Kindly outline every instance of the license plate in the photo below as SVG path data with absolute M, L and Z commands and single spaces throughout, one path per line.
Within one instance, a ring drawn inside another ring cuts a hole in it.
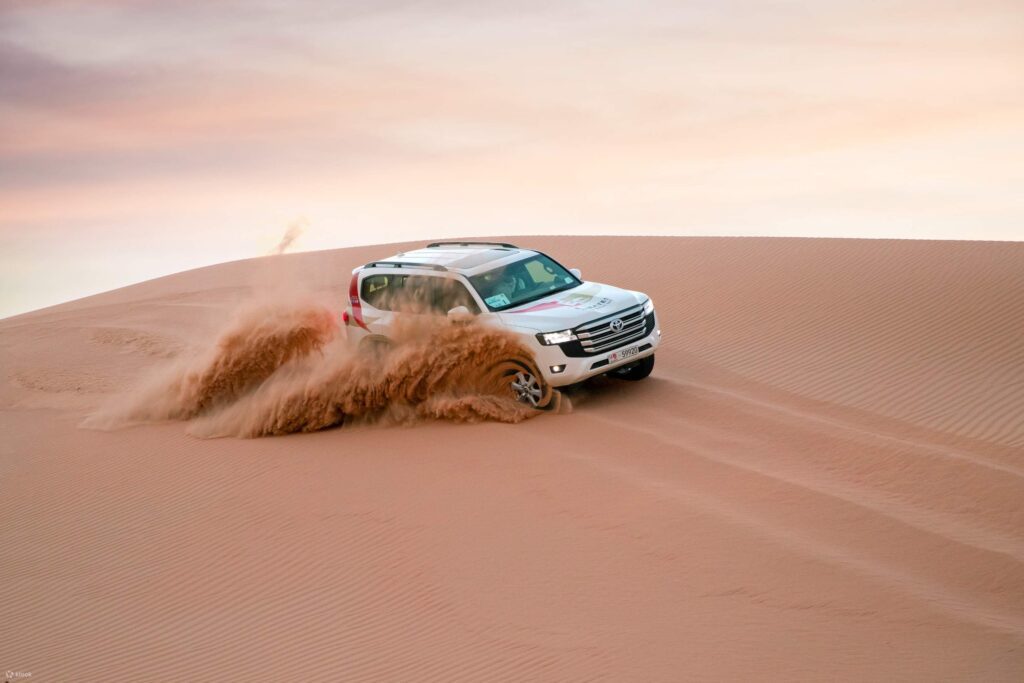
M 612 363 L 629 358 L 639 353 L 639 344 L 610 353 L 608 359 L 609 363 Z

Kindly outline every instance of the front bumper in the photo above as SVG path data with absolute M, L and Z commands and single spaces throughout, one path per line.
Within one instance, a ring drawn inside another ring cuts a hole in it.
M 541 345 L 534 338 L 530 344 L 537 364 L 546 382 L 554 388 L 573 384 L 610 371 L 654 354 L 661 341 L 661 331 L 655 314 L 651 315 L 654 319 L 649 333 L 641 338 L 633 340 L 619 347 L 607 350 L 599 354 L 582 357 L 571 357 L 558 345 L 549 346 Z M 625 358 L 612 360 L 612 356 L 634 346 L 639 349 L 638 353 Z M 564 365 L 564 370 L 556 373 L 551 368 Z

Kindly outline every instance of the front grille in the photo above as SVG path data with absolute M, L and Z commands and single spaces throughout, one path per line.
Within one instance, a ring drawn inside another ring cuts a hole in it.
M 634 342 L 649 334 L 654 326 L 654 313 L 644 316 L 642 305 L 622 310 L 596 321 L 583 324 L 573 329 L 578 339 L 559 345 L 567 357 L 585 357 L 607 352 Z M 611 325 L 617 320 L 622 321 L 622 327 L 616 331 Z

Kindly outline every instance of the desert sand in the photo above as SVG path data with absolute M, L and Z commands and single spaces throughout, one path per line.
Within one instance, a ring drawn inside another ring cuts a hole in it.
M 83 423 L 131 398 L 162 369 L 204 353 L 236 312 L 264 298 L 314 300 L 341 311 L 352 267 L 405 245 L 276 256 L 190 271 L 0 321 L 0 670 L 31 673 L 30 681 L 337 681 L 1024 680 L 1024 244 L 756 238 L 515 238 L 598 280 L 645 291 L 654 298 L 665 337 L 653 376 L 640 383 L 600 381 L 567 393 L 572 410 L 511 423 L 408 418 L 270 438 L 203 438 L 195 420 L 172 419 L 114 429 L 83 428 Z

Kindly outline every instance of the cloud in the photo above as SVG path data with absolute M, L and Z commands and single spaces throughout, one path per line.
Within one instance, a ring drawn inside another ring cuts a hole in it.
M 87 102 L 92 98 L 106 99 L 114 96 L 125 97 L 130 89 L 145 82 L 145 75 L 120 68 L 100 68 L 69 65 L 39 52 L 0 39 L 0 92 L 5 106 L 58 107 L 70 107 Z

